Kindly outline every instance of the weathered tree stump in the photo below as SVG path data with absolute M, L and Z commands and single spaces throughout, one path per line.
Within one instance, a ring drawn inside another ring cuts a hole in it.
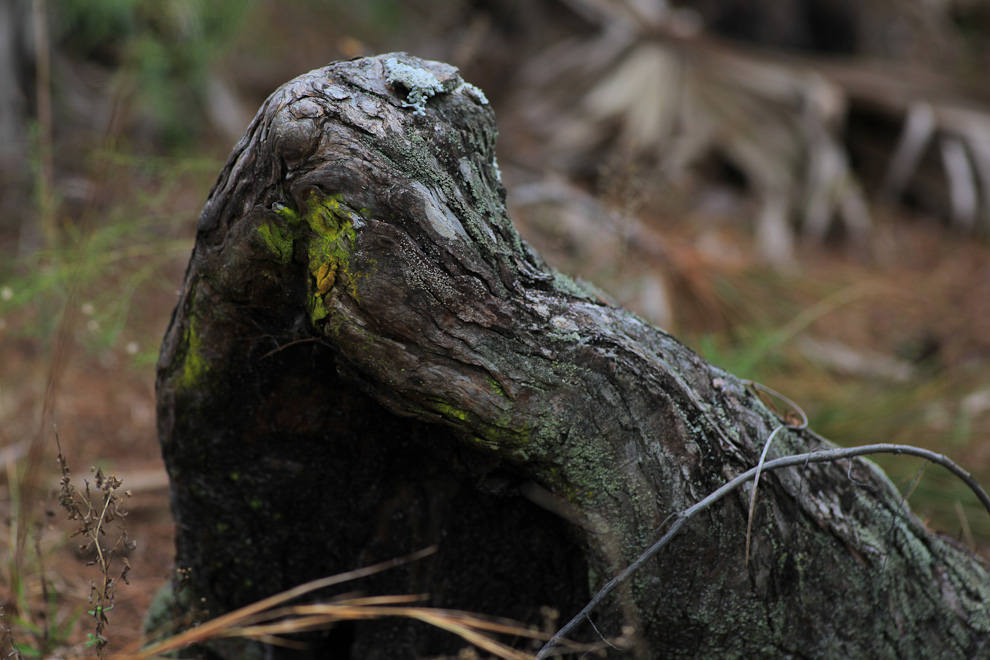
M 200 216 L 198 237 L 158 366 L 159 436 L 171 479 L 178 566 L 189 571 L 178 599 L 218 614 L 303 582 L 438 545 L 436 555 L 344 588 L 376 593 L 430 593 L 430 604 L 539 622 L 541 605 L 574 615 L 597 589 L 659 537 L 663 521 L 757 463 L 764 441 L 780 421 L 743 382 L 706 362 L 670 336 L 549 268 L 519 237 L 508 220 L 494 152 L 496 127 L 485 97 L 447 65 L 396 54 L 335 64 L 292 80 L 269 98 L 230 157 Z M 598 631 L 614 638 L 625 625 L 634 627 L 632 658 L 862 657 L 883 658 L 976 657 L 990 640 L 990 582 L 985 566 L 970 553 L 924 529 L 877 467 L 858 460 L 783 470 L 763 476 L 748 564 L 744 555 L 749 492 L 742 491 L 704 513 L 592 616 Z M 342 627 L 310 645 L 311 657 L 414 658 L 456 649 L 464 643 L 419 624 L 387 620 Z M 776 438 L 772 456 L 830 446 L 811 432 L 790 430 Z M 597 638 L 588 625 L 579 636 Z

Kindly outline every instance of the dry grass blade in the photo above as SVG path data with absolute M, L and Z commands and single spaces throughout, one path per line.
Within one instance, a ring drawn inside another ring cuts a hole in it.
M 232 628 L 222 632 L 224 637 L 244 637 L 275 644 L 286 642 L 280 636 L 292 633 L 323 629 L 341 621 L 365 620 L 387 617 L 404 617 L 418 620 L 453 633 L 475 646 L 506 660 L 530 660 L 533 656 L 514 649 L 485 635 L 482 631 L 532 638 L 548 638 L 517 624 L 488 620 L 463 612 L 432 608 L 398 606 L 405 603 L 424 599 L 421 595 L 385 596 L 347 599 L 331 603 L 296 606 L 265 613 L 261 616 L 282 619 L 268 623 Z
M 402 564 L 420 559 L 436 552 L 436 547 L 432 546 L 406 556 L 348 572 L 311 581 L 226 614 L 159 642 L 143 650 L 119 656 L 119 660 L 145 660 L 218 637 L 223 636 L 228 629 L 236 627 L 260 613 L 315 591 L 378 573 Z
M 286 606 L 282 608 L 266 610 L 239 622 L 240 630 L 255 626 L 277 621 L 290 616 L 329 615 L 348 611 L 352 609 L 382 606 L 392 606 L 424 601 L 428 597 L 424 594 L 410 594 L 406 595 L 392 595 L 368 597 L 335 597 L 330 604 Z M 327 605 L 333 606 L 331 610 L 325 610 Z M 354 617 L 342 617 L 341 619 Z
M 165 646 L 157 646 L 137 654 L 122 656 L 118 660 L 146 660 L 162 653 L 217 638 L 243 637 L 270 644 L 292 646 L 297 645 L 284 637 L 285 635 L 329 628 L 340 622 L 375 619 L 387 617 L 403 617 L 418 620 L 455 634 L 474 646 L 505 660 L 532 660 L 532 655 L 516 650 L 484 634 L 490 632 L 542 639 L 547 637 L 522 626 L 490 621 L 466 613 L 432 608 L 399 606 L 392 604 L 421 599 L 421 596 L 385 596 L 322 604 L 288 607 L 263 614 L 273 617 L 286 617 L 276 621 L 246 625 L 208 626 L 209 636 L 198 634 L 188 636 L 180 635 L 166 642 Z
M 766 440 L 756 468 L 750 500 L 748 514 L 745 550 L 745 561 L 748 566 L 751 542 L 751 536 L 755 510 L 756 498 L 761 475 L 772 442 L 778 432 L 786 428 L 795 429 L 803 429 L 807 428 L 809 421 L 806 413 L 790 399 L 770 388 L 755 382 L 749 381 L 750 386 L 762 392 L 775 397 L 787 403 L 793 411 L 797 412 L 802 417 L 802 422 L 798 425 L 787 422 L 777 426 Z
M 194 645 L 221 638 L 241 637 L 275 645 L 298 646 L 296 642 L 286 639 L 285 635 L 329 628 L 339 622 L 375 619 L 387 617 L 402 617 L 418 620 L 454 634 L 483 651 L 505 660 L 532 660 L 533 656 L 493 639 L 490 633 L 545 640 L 549 637 L 513 622 L 481 618 L 473 614 L 445 609 L 408 606 L 425 599 L 426 595 L 400 595 L 357 597 L 340 597 L 329 603 L 301 605 L 283 605 L 291 600 L 329 586 L 336 585 L 388 569 L 405 562 L 417 560 L 436 551 L 429 548 L 413 555 L 304 584 L 212 620 L 141 650 L 116 656 L 116 660 L 148 660 Z
M 475 646 L 506 660 L 532 660 L 532 655 L 511 648 L 480 633 L 473 624 L 480 619 L 460 613 L 451 613 L 441 610 L 431 610 L 422 609 L 407 615 L 458 635 Z M 520 626 L 516 634 L 527 636 L 534 636 L 532 632 Z

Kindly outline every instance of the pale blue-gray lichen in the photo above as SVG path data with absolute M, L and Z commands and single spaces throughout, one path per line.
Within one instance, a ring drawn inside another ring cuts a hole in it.
M 489 102 L 487 97 L 481 89 L 467 82 L 463 82 L 455 91 L 455 93 L 465 92 L 478 103 L 482 105 L 487 105 Z
M 412 66 L 401 62 L 395 58 L 389 58 L 385 64 L 387 76 L 386 80 L 388 84 L 399 84 L 407 89 L 407 99 L 401 106 L 413 109 L 413 114 L 420 115 L 425 115 L 425 103 L 435 94 L 443 91 L 443 85 L 435 75 L 425 69 Z

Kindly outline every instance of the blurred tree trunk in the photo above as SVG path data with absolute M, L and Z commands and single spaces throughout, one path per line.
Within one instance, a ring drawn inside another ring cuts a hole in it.
M 25 253 L 37 248 L 41 242 L 42 231 L 37 222 L 28 222 L 28 216 L 33 217 L 34 205 L 33 189 L 38 183 L 37 177 L 32 178 L 32 164 L 29 158 L 29 138 L 31 131 L 32 106 L 37 105 L 35 92 L 36 70 L 32 15 L 30 3 L 0 2 L 0 191 L 0 232 L 11 232 L 18 237 L 18 253 Z
M 494 154 L 495 118 L 483 95 L 448 66 L 399 54 L 340 63 L 296 78 L 272 95 L 236 147 L 201 214 L 197 240 L 157 368 L 159 428 L 177 523 L 177 565 L 189 572 L 173 603 L 199 605 L 215 615 L 308 580 L 439 545 L 436 555 L 343 589 L 379 593 L 430 593 L 430 604 L 540 622 L 540 606 L 552 606 L 566 619 L 658 537 L 663 521 L 754 465 L 777 419 L 741 381 L 707 363 L 666 333 L 601 300 L 594 291 L 551 270 L 523 243 L 508 220 Z M 866 460 L 771 473 L 762 481 L 749 563 L 744 556 L 748 492 L 706 511 L 592 617 L 599 632 L 611 638 L 632 626 L 632 657 L 974 657 L 990 638 L 990 580 L 980 560 L 922 527 L 881 472 Z M 464 644 L 443 633 L 387 619 L 336 629 L 311 647 L 312 657 L 409 658 L 448 652 Z M 808 431 L 778 435 L 772 456 L 829 446 Z M 212 652 L 236 658 L 239 650 L 216 646 Z

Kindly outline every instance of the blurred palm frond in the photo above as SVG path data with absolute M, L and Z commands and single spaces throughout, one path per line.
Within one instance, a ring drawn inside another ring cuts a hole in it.
M 845 124 L 852 108 L 866 106 L 876 110 L 901 138 L 878 155 L 887 174 L 882 191 L 897 200 L 921 174 L 922 156 L 939 158 L 941 168 L 939 209 L 959 228 L 971 231 L 986 227 L 990 218 L 990 113 L 984 108 L 938 92 L 919 75 L 883 74 L 856 60 L 841 64 L 821 59 L 800 59 L 783 53 L 757 52 L 707 36 L 696 13 L 668 7 L 662 0 L 632 0 L 610 3 L 593 0 L 566 0 L 565 4 L 594 26 L 594 32 L 551 46 L 525 68 L 518 98 L 526 123 L 546 141 L 550 165 L 573 173 L 594 174 L 600 163 L 610 160 L 647 165 L 659 180 L 674 181 L 712 157 L 738 170 L 758 204 L 753 219 L 758 254 L 773 264 L 791 263 L 797 235 L 817 243 L 838 230 L 853 245 L 864 245 L 872 229 L 871 213 L 860 178 L 851 163 Z

